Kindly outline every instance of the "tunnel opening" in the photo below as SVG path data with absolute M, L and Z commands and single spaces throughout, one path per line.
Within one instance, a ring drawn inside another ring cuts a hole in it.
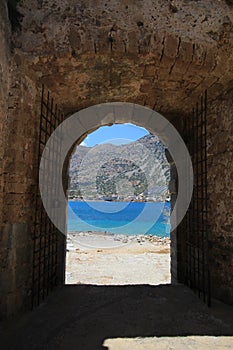
M 156 135 L 151 134 L 146 129 L 130 123 L 125 123 L 101 127 L 87 136 L 81 143 L 75 146 L 69 162 L 69 187 L 67 192 L 68 202 L 68 214 L 66 260 L 66 284 L 95 284 L 100 285 L 145 284 L 157 285 L 171 283 L 170 266 L 170 194 L 169 190 L 170 172 L 170 167 L 165 154 L 165 147 Z
M 172 227 L 170 235 L 171 241 L 170 247 L 171 263 L 171 280 L 172 284 L 179 282 L 187 284 L 205 298 L 209 290 L 208 274 L 205 284 L 201 283 L 208 264 L 206 253 L 206 235 L 203 230 L 195 231 L 191 236 L 189 230 L 192 225 L 187 225 L 187 217 L 183 218 L 191 200 L 192 190 L 192 162 L 184 142 L 177 130 L 169 121 L 160 114 L 146 107 L 130 103 L 106 103 L 92 106 L 70 115 L 65 118 L 57 109 L 49 95 L 45 97 L 42 90 L 41 135 L 40 139 L 41 151 L 39 158 L 40 195 L 44 204 L 37 206 L 35 231 L 37 235 L 34 242 L 33 289 L 32 296 L 33 306 L 38 305 L 54 287 L 65 284 L 66 227 L 67 219 L 67 205 L 69 182 L 68 176 L 69 160 L 76 144 L 81 142 L 95 130 L 108 125 L 130 123 L 147 129 L 150 133 L 158 135 L 165 147 L 169 146 L 166 150 L 166 157 L 170 165 L 171 177 L 169 184 L 169 189 L 171 196 L 171 223 Z M 190 134 L 187 126 L 187 132 L 182 134 L 195 143 L 197 138 Z M 189 220 L 199 220 L 194 216 L 200 214 L 195 210 Z M 197 132 L 200 137 L 205 136 L 203 128 Z M 201 116 L 205 115 L 205 109 L 201 109 Z M 48 229 L 44 237 L 44 227 Z M 206 230 L 206 219 L 203 224 Z M 57 154 L 62 156 L 57 160 Z M 200 163 L 196 157 L 196 164 Z M 200 234 L 197 241 L 196 234 Z M 196 266 L 200 267 L 197 273 Z M 45 126 L 49 126 L 49 131 Z

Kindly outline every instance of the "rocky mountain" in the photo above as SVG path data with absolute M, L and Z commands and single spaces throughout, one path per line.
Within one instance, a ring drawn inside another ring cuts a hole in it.
M 77 146 L 71 158 L 69 171 L 70 183 L 69 198 L 82 197 L 87 199 L 116 198 L 123 200 L 129 199 L 136 200 L 144 199 L 149 197 L 154 200 L 164 200 L 168 193 L 168 184 L 170 176 L 170 168 L 165 156 L 165 149 L 163 145 L 159 140 L 157 136 L 149 134 L 136 141 L 123 145 L 115 145 L 108 143 L 97 145 L 93 147 Z

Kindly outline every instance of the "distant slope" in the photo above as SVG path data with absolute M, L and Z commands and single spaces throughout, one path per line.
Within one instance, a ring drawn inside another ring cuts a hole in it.
M 141 195 L 143 197 L 165 198 L 167 193 L 170 174 L 170 168 L 165 156 L 165 150 L 163 145 L 155 135 L 146 135 L 137 141 L 124 145 L 117 146 L 110 144 L 102 144 L 91 148 L 83 146 L 77 146 L 71 158 L 69 171 L 70 179 L 70 196 L 79 195 L 96 199 L 102 196 L 108 196 L 117 195 L 121 199 L 125 199 L 130 196 L 135 197 Z

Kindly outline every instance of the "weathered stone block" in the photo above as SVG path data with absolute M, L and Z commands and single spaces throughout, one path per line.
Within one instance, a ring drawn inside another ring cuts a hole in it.
M 166 57 L 175 58 L 178 52 L 179 38 L 171 34 L 167 34 L 165 38 L 164 45 L 164 54 Z
M 169 190 L 171 194 L 177 194 L 177 182 L 174 178 L 173 180 L 170 180 L 169 185 Z
M 149 64 L 151 65 L 146 65 L 145 68 L 143 75 L 144 78 L 148 78 L 152 77 L 152 79 L 155 75 L 156 70 L 156 66 L 153 64 Z

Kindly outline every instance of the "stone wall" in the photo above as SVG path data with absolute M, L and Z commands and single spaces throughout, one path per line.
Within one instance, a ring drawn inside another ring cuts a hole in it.
M 1 278 L 3 284 L 1 291 L 3 298 L 4 308 L 2 314 L 8 317 L 17 312 L 29 307 L 30 301 L 31 285 L 32 263 L 32 235 L 34 215 L 34 202 L 36 183 L 36 167 L 37 163 L 36 150 L 38 115 L 35 101 L 36 91 L 34 84 L 24 75 L 20 69 L 20 65 L 15 62 L 15 57 L 12 57 L 11 71 L 10 78 L 7 118 L 7 132 L 5 137 L 3 171 L 3 196 L 1 236 L 1 245 L 4 251 Z
M 233 303 L 233 161 L 233 92 L 229 91 L 222 95 L 218 100 L 214 101 L 209 109 L 207 121 L 208 146 L 207 150 L 208 162 L 208 184 L 209 206 L 209 221 L 210 261 L 212 292 L 214 296 L 220 298 L 225 301 Z
M 23 17 L 21 30 L 14 37 L 14 45 L 24 64 L 25 70 L 59 96 L 60 104 L 64 111 L 73 112 L 97 103 L 112 101 L 124 101 L 136 103 L 153 108 L 164 115 L 179 115 L 189 111 L 192 101 L 203 93 L 203 89 L 208 88 L 213 96 L 217 95 L 232 83 L 233 40 L 231 35 L 233 24 L 233 8 L 224 1 L 202 0 L 175 0 L 176 11 L 171 10 L 171 0 L 126 0 L 122 1 L 110 0 L 84 0 L 77 2 L 70 0 L 57 0 L 49 1 L 23 0 L 18 8 Z
M 34 213 L 33 208 L 36 167 L 36 136 L 38 121 L 38 117 L 36 105 L 37 91 L 34 82 L 21 71 L 21 61 L 12 48 L 11 25 L 8 19 L 8 12 L 6 0 L 0 6 L 0 109 L 0 200 L 0 278 L 1 282 L 0 295 L 0 318 L 8 317 L 18 311 L 27 308 L 30 301 L 32 245 L 31 233 Z
M 25 0 L 20 2 L 19 10 L 23 16 L 21 27 L 11 34 L 5 0 L 0 3 L 0 189 L 0 243 L 1 265 L 0 312 L 4 318 L 29 307 L 31 290 L 32 256 L 32 238 L 36 176 L 39 115 L 40 104 L 38 92 L 42 82 L 49 88 L 67 114 L 98 103 L 117 101 L 125 101 L 147 106 L 160 112 L 171 120 L 175 115 L 182 119 L 190 111 L 197 96 L 207 87 L 212 104 L 208 116 L 209 215 L 210 229 L 210 251 L 213 294 L 231 303 L 233 299 L 232 222 L 232 151 L 232 93 L 220 94 L 232 87 L 233 59 L 233 9 L 225 1 L 199 0 L 176 0 L 176 11 L 170 1 L 157 0 L 143 1 L 137 0 L 111 1 L 93 0 L 76 2 L 72 0 L 59 0 L 49 1 Z M 172 253 L 176 260 L 179 243 L 174 240 Z M 178 267 L 173 265 L 174 277 Z
M 0 2 L 0 207 L 2 208 L 3 203 L 3 199 L 2 195 L 3 191 L 3 160 L 4 146 L 7 129 L 6 126 L 7 121 L 8 99 L 9 79 L 10 69 L 10 65 L 9 61 L 10 57 L 10 25 L 7 20 L 7 8 L 6 1 Z M 0 211 L 0 222 L 2 222 L 2 211 Z
M 6 279 L 4 273 L 8 269 L 7 263 L 10 247 L 7 234 L 4 234 L 3 221 L 4 191 L 4 157 L 8 128 L 7 129 L 8 115 L 8 93 L 10 82 L 10 62 L 11 58 L 10 51 L 10 24 L 7 18 L 8 18 L 7 5 L 6 1 L 2 1 L 0 4 L 0 210 L 0 279 L 1 283 L 0 294 L 0 315 L 6 313 L 5 298 L 6 296 L 5 291 L 9 289 L 11 282 L 8 278 Z

